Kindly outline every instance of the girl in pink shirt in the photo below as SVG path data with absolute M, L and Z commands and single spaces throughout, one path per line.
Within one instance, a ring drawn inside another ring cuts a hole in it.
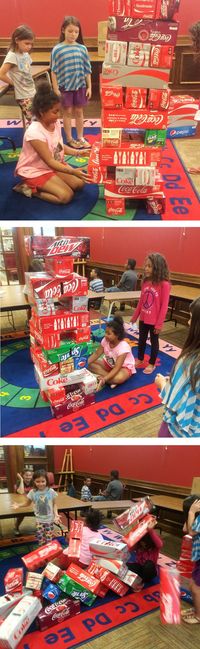
M 140 299 L 131 319 L 131 323 L 135 323 L 139 317 L 139 331 L 138 354 L 138 359 L 135 363 L 136 367 L 143 367 L 144 363 L 144 356 L 147 338 L 150 332 L 151 348 L 151 353 L 147 367 L 143 370 L 145 374 L 151 374 L 155 368 L 155 364 L 159 349 L 159 333 L 162 328 L 164 322 L 168 307 L 170 291 L 169 274 L 167 263 L 164 257 L 158 253 L 151 253 L 146 259 L 144 265 L 144 278 L 142 286 Z
M 128 568 L 140 576 L 143 582 L 146 583 L 150 582 L 157 574 L 157 565 L 158 561 L 159 553 L 163 545 L 163 541 L 154 529 L 156 523 L 156 519 L 149 522 L 148 531 L 142 539 L 138 542 L 134 548 L 135 554 L 135 563 L 128 563 Z
M 99 540 L 103 540 L 102 534 L 98 531 L 100 527 L 102 519 L 102 515 L 99 510 L 95 510 L 89 509 L 85 516 L 85 521 L 82 534 L 80 553 L 80 559 L 73 559 L 73 563 L 79 564 L 82 568 L 87 568 L 92 560 L 92 555 L 90 551 L 90 542 L 97 539 Z M 68 548 L 66 548 L 56 562 L 62 569 L 66 569 L 72 561 L 68 557 Z
M 88 361 L 89 369 L 99 377 L 99 389 L 107 383 L 112 387 L 121 384 L 127 380 L 130 376 L 136 372 L 134 358 L 129 344 L 124 340 L 125 334 L 123 319 L 119 316 L 115 316 L 112 321 L 108 323 L 106 327 L 105 336 L 96 351 L 89 357 Z M 99 360 L 98 359 L 103 355 L 103 359 Z
M 69 154 L 73 155 L 74 151 L 70 147 L 63 144 L 61 129 L 59 118 L 60 114 L 60 99 L 47 83 L 42 83 L 39 87 L 33 99 L 32 110 L 35 119 L 25 132 L 22 149 L 16 168 L 16 175 L 20 176 L 23 182 L 15 186 L 14 190 L 25 195 L 30 197 L 33 195 L 43 200 L 57 204 L 68 204 L 72 199 L 75 191 L 82 189 L 85 183 L 90 181 L 89 177 L 86 173 L 79 169 L 75 169 L 64 161 L 64 155 Z

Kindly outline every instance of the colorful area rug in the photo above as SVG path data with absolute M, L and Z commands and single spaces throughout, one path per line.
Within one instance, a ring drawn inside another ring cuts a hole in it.
M 14 180 L 14 170 L 22 143 L 23 133 L 21 120 L 11 120 L 0 120 L 0 166 L 1 170 L 0 191 L 0 210 L 2 220 L 48 220 L 55 219 L 72 221 L 70 220 L 102 221 L 119 220 L 119 217 L 110 217 L 106 216 L 103 187 L 96 185 L 86 185 L 82 191 L 76 194 L 72 202 L 68 205 L 51 205 L 35 198 L 31 200 L 12 191 Z M 166 213 L 162 216 L 148 215 L 142 202 L 136 203 L 129 201 L 126 208 L 126 215 L 120 218 L 121 222 L 147 220 L 182 221 L 199 220 L 199 197 L 182 161 L 177 152 L 174 142 L 168 140 L 163 153 L 161 171 L 163 176 L 167 203 Z M 100 138 L 100 119 L 85 120 L 85 135 L 91 143 Z M 9 149 L 3 140 L 3 135 L 13 138 L 17 148 L 16 153 Z M 79 167 L 86 165 L 87 160 L 83 158 L 68 158 L 69 163 Z
M 156 364 L 156 369 L 152 375 L 146 375 L 140 370 L 122 385 L 112 389 L 108 386 L 96 394 L 96 404 L 65 417 L 57 420 L 52 417 L 50 409 L 40 396 L 38 386 L 35 380 L 33 364 L 31 360 L 28 339 L 15 342 L 10 342 L 2 345 L 2 361 L 0 402 L 2 406 L 2 428 L 1 433 L 2 437 L 38 437 L 51 438 L 82 437 L 91 435 L 123 421 L 127 421 L 131 418 L 161 405 L 159 393 L 154 382 L 155 376 L 158 371 L 165 375 L 169 375 L 175 359 L 179 356 L 180 349 L 160 339 L 160 349 Z M 132 348 L 132 353 L 137 357 L 138 334 L 134 332 L 126 337 Z M 151 346 L 147 345 L 145 359 L 148 360 Z

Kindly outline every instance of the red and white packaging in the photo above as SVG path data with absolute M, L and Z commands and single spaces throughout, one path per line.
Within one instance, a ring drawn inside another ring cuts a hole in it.
M 47 350 L 58 348 L 60 345 L 60 334 L 43 334 L 39 332 L 33 324 L 29 321 L 30 328 L 30 332 L 33 339 L 35 341 L 39 342 L 42 347 Z
M 169 20 L 175 20 L 177 19 L 180 6 L 180 0 L 157 0 L 156 8 L 155 17 L 159 19 L 168 21 Z
M 55 238 L 51 236 L 35 235 L 29 235 L 24 237 L 25 248 L 27 256 L 30 257 L 35 256 L 41 256 L 45 257 L 48 251 L 49 246 L 53 243 L 54 239 Z
M 40 631 L 44 631 L 53 626 L 64 621 L 65 620 L 74 616 L 80 613 L 80 602 L 67 598 L 59 601 L 46 607 L 40 611 L 37 621 L 38 621 Z
M 0 627 L 0 645 L 1 649 L 15 649 L 42 608 L 42 604 L 38 598 L 31 596 L 25 596 L 16 606 L 6 619 L 4 621 Z
M 154 112 L 147 109 L 131 109 L 125 108 L 117 111 L 109 109 L 102 109 L 102 122 L 105 127 L 111 126 L 115 123 L 117 127 L 122 128 L 133 128 L 160 129 L 167 129 L 167 111 L 158 111 Z
M 76 258 L 80 258 L 85 259 L 90 257 L 90 239 L 87 237 L 78 237 L 66 236 L 68 237 L 62 236 L 64 237 L 58 237 L 54 239 L 52 243 L 48 247 L 47 256 L 68 255 Z
M 125 596 L 128 590 L 129 586 L 123 583 L 118 577 L 107 570 L 102 568 L 102 570 L 101 579 L 102 583 L 110 589 L 117 594 L 122 597 Z
M 51 404 L 53 405 L 57 405 L 64 404 L 66 401 L 66 397 L 65 388 L 61 386 L 56 386 L 52 388 L 49 388 L 48 393 L 48 398 Z
M 59 255 L 57 256 L 51 257 L 47 256 L 45 259 L 45 268 L 47 272 L 51 275 L 55 277 L 64 278 L 69 274 L 73 273 L 73 267 L 74 263 L 73 258 L 66 255 Z
M 151 67 L 127 66 L 120 66 L 112 64 L 103 63 L 102 70 L 102 88 L 109 84 L 109 86 L 114 86 L 146 88 L 164 88 L 168 87 L 170 73 L 170 69 L 155 69 Z M 105 128 L 104 123 L 102 128 Z
M 154 68 L 164 68 L 171 69 L 173 60 L 174 49 L 172 46 L 164 45 L 152 45 L 151 47 L 150 58 L 150 66 Z
M 156 171 L 155 167 L 149 167 L 145 166 L 143 167 L 136 167 L 135 170 L 135 185 L 138 186 L 147 186 L 152 187 L 155 185 Z
M 49 562 L 45 568 L 43 572 L 43 576 L 44 576 L 52 582 L 55 583 L 60 579 L 62 572 L 60 568 L 51 562 Z
M 70 297 L 74 297 L 75 295 L 80 296 L 86 296 L 88 292 L 88 282 L 87 278 L 81 276 L 76 273 L 73 273 L 68 276 L 66 280 L 63 280 L 62 287 L 63 295 Z
M 82 521 L 72 520 L 71 522 L 69 540 L 68 553 L 68 557 L 71 559 L 77 558 L 78 560 L 80 557 L 81 541 L 82 537 L 83 527 L 83 523 Z
M 43 376 L 46 377 L 54 375 L 58 373 L 59 371 L 59 364 L 57 363 L 49 363 L 43 356 L 42 352 L 35 354 L 31 352 L 31 356 L 33 361 L 37 366 L 40 370 Z
M 28 570 L 33 571 L 38 568 L 43 566 L 45 563 L 58 556 L 62 553 L 62 547 L 60 543 L 56 540 L 54 540 L 44 545 L 22 557 L 22 560 Z
M 148 147 L 143 144 L 131 143 L 123 143 L 118 149 L 110 148 L 104 148 L 100 149 L 100 161 L 107 166 L 118 166 L 123 165 L 127 167 L 130 166 L 141 166 L 148 165 L 157 166 L 161 163 L 162 150 L 155 146 Z
M 90 162 L 88 164 L 88 174 L 92 179 L 93 182 L 97 184 L 103 184 L 105 179 L 106 179 L 107 173 L 107 169 L 104 167 L 100 167 L 98 163 L 94 163 Z
M 133 504 L 130 508 L 126 510 L 122 513 L 117 516 L 114 521 L 117 526 L 120 530 L 124 530 L 145 515 L 151 511 L 152 507 L 152 503 L 149 497 L 141 499 Z
M 108 147 L 116 147 L 120 146 L 121 142 L 121 129 L 108 129 L 102 128 L 102 142 L 103 146 Z
M 151 89 L 149 90 L 148 101 L 148 106 L 150 110 L 161 110 L 161 111 L 170 109 L 169 108 L 170 102 L 170 96 L 171 92 L 170 89 Z
M 148 67 L 149 65 L 150 53 L 151 45 L 147 43 L 135 42 L 129 42 L 128 54 L 127 61 L 127 65 L 134 66 L 144 67 Z
M 105 62 L 107 63 L 111 63 L 121 65 L 125 65 L 126 63 L 127 51 L 127 44 L 125 41 L 119 42 L 121 41 L 112 41 L 106 40 L 105 47 Z
M 170 102 L 168 116 L 168 127 L 173 127 L 191 124 L 193 124 L 195 119 L 196 111 L 198 110 L 199 104 L 197 98 L 192 97 L 188 95 L 181 95 L 173 96 L 173 94 L 170 98 Z
M 166 209 L 166 198 L 163 192 L 159 193 L 161 194 L 158 193 L 153 196 L 148 196 L 146 199 L 146 205 L 147 213 L 150 214 L 156 214 L 154 215 L 165 213 Z
M 40 590 L 42 584 L 43 578 L 43 574 L 41 574 L 33 572 L 28 572 L 26 578 L 26 587 L 32 590 Z
M 121 578 L 124 583 L 126 584 L 135 591 L 140 590 L 141 590 L 143 584 L 142 583 L 142 579 L 135 573 L 129 570 L 128 570 L 123 578 Z
M 79 566 L 75 564 L 71 563 L 67 570 L 66 569 L 66 574 L 72 579 L 95 594 L 98 590 L 99 586 L 99 580 L 94 577 L 94 576 L 90 574 L 85 570 L 84 570 Z
M 23 589 L 22 593 L 18 592 L 13 593 L 10 595 L 11 594 L 6 594 L 0 597 L 0 615 L 2 619 L 6 618 L 9 614 L 11 611 L 25 595 L 26 594 L 30 594 L 31 596 L 31 590 Z
M 72 412 L 75 412 L 91 405 L 94 405 L 95 401 L 95 396 L 90 394 L 91 395 L 84 395 L 82 390 L 77 385 L 77 388 L 73 390 L 66 395 L 66 403 L 57 405 L 56 406 L 52 405 L 51 408 L 53 415 L 57 418 L 61 418 L 68 415 Z M 77 557 L 77 553 L 78 543 L 76 549 L 73 543 L 72 555 Z M 76 550 L 76 555 L 73 554 Z
M 73 313 L 80 312 L 84 312 L 88 311 L 88 296 L 77 296 L 70 298 L 64 296 L 62 297 L 61 297 L 59 301 L 65 308 Z
M 150 515 L 148 513 L 130 532 L 129 531 L 127 535 L 123 536 L 123 541 L 127 544 L 128 548 L 131 548 L 147 533 L 148 529 L 149 523 L 155 519 Z
M 128 88 L 127 86 L 126 90 L 125 99 L 125 107 L 128 108 L 140 109 L 141 108 L 146 108 L 147 100 L 147 89 L 143 88 Z
M 14 569 L 9 569 L 4 578 L 4 582 L 5 592 L 7 594 L 22 593 L 23 585 L 23 569 L 21 568 L 12 568 Z
M 41 390 L 48 390 L 53 387 L 68 386 L 78 383 L 80 384 L 83 381 L 86 370 L 84 367 L 82 370 L 75 370 L 67 375 L 63 375 L 59 374 L 51 377 L 45 378 L 42 375 L 40 371 L 37 371 L 37 377 L 36 379 L 39 384 Z M 64 407 L 67 403 L 63 403 L 62 406 Z M 53 407 L 57 407 L 56 405 Z
M 57 278 L 53 278 L 51 275 L 44 271 L 40 273 L 25 273 L 25 279 L 28 292 L 29 303 L 34 303 L 39 298 L 45 299 L 52 298 L 56 299 L 61 296 L 61 279 Z
M 91 335 L 91 330 L 90 326 L 86 326 L 83 328 L 80 327 L 74 331 L 72 335 L 72 338 L 74 342 L 81 343 L 90 341 Z
M 108 36 L 109 40 L 124 40 L 130 43 L 130 41 L 154 44 L 159 44 L 163 45 L 167 44 L 175 46 L 177 40 L 179 24 L 175 22 L 171 22 L 160 20 L 138 19 L 124 17 L 120 16 L 111 16 L 108 20 Z
M 108 0 L 108 9 L 109 15 L 118 15 L 131 16 L 131 1 L 133 0 Z
M 99 558 L 99 557 L 111 559 L 119 559 L 126 560 L 128 555 L 127 550 L 126 542 L 124 543 L 113 542 L 109 541 L 96 539 L 90 542 L 90 550 L 92 554 Z
M 181 620 L 180 595 L 180 589 L 179 574 L 177 570 L 173 568 L 165 566 L 166 567 L 160 567 L 160 612 L 161 622 L 164 624 L 180 624 Z
M 78 539 L 71 539 L 69 543 L 69 545 L 67 549 L 67 556 L 68 556 L 70 560 L 79 559 L 80 557 L 81 545 L 81 541 Z
M 100 580 L 101 576 L 101 569 L 99 565 L 94 561 L 93 560 L 87 569 L 87 572 L 95 577 Z M 98 589 L 96 593 L 98 596 L 99 597 L 103 598 L 108 592 L 109 588 L 103 584 L 100 581 Z
M 95 392 L 97 388 L 97 379 L 95 375 L 93 373 L 86 369 L 85 372 L 83 379 L 82 378 L 81 386 L 85 395 L 90 395 L 94 393 L 92 392 Z
M 137 197 L 137 199 L 142 198 L 142 199 L 151 196 L 157 196 L 159 192 L 163 192 L 163 180 L 158 172 L 156 176 L 155 184 L 153 188 L 149 188 L 148 186 L 135 186 L 125 185 L 117 186 L 115 182 L 109 181 L 105 181 L 105 196 L 106 200 L 109 198 L 117 198 L 121 196 L 125 198 L 132 197 L 132 198 Z
M 40 333 L 61 333 L 81 327 L 89 326 L 90 320 L 88 311 L 79 313 L 73 313 L 69 312 L 64 309 L 58 308 L 55 314 L 49 316 L 41 317 L 36 317 L 36 325 Z
M 112 559 L 98 558 L 97 561 L 98 561 L 98 565 L 108 570 L 112 573 L 118 576 L 123 581 L 124 576 L 125 576 L 128 571 L 128 567 L 126 565 L 122 560 L 116 559 Z
M 120 186 L 125 184 L 129 186 L 134 186 L 135 184 L 136 170 L 134 167 L 116 167 L 115 172 L 115 181 L 116 185 L 120 185 Z
M 116 88 L 110 87 L 112 88 L 106 87 L 108 88 L 102 88 L 101 93 L 101 97 L 102 105 L 107 108 L 114 108 L 118 109 L 123 107 L 123 94 L 122 87 L 114 87 Z
M 114 216 L 125 215 L 126 211 L 125 204 L 125 200 L 120 198 L 116 198 L 114 199 L 110 199 L 106 200 L 106 214 L 110 216 Z

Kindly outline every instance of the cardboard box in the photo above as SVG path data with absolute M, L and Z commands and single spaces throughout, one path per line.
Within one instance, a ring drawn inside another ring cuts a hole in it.
M 118 109 L 123 107 L 123 94 L 122 87 L 118 86 L 120 87 L 102 88 L 101 95 L 101 97 L 102 105 L 107 108 L 113 108 Z
M 171 92 L 170 89 L 151 89 L 149 90 L 148 99 L 148 106 L 150 110 L 167 110 L 169 109 L 170 101 L 170 96 Z
M 125 107 L 128 108 L 132 108 L 137 109 L 146 108 L 147 102 L 147 89 L 143 88 L 128 88 L 127 86 L 125 96 Z
M 163 192 L 163 181 L 159 174 L 158 176 L 157 174 L 155 186 L 152 189 L 147 186 L 142 187 L 132 186 L 127 185 L 117 186 L 116 183 L 112 183 L 108 184 L 106 182 L 105 189 L 105 196 L 106 200 L 109 198 L 119 198 L 117 197 L 131 198 L 144 199 L 150 195 L 153 196 L 159 192 Z
M 127 65 L 130 66 L 147 67 L 149 66 L 151 45 L 147 43 L 135 42 L 129 42 L 128 54 L 127 61 Z M 120 63 L 118 62 L 114 62 L 113 60 L 113 63 Z
M 118 128 L 134 128 L 159 129 L 159 130 L 167 128 L 167 111 L 151 111 L 147 109 L 131 109 L 125 108 L 117 111 L 109 109 L 102 109 L 102 123 L 104 127 L 112 127 L 115 123 Z
M 121 140 L 121 131 L 122 130 L 113 128 L 114 129 L 108 129 L 102 128 L 102 142 L 103 146 L 116 147 L 120 146 Z
M 59 256 L 49 257 L 47 256 L 45 259 L 45 268 L 48 273 L 54 277 L 64 278 L 68 275 L 73 273 L 73 267 L 74 263 L 73 258 L 66 255 L 57 255 Z
M 131 166 L 138 166 L 149 165 L 156 166 L 160 164 L 161 160 L 162 153 L 161 149 L 155 146 L 149 147 L 143 144 L 127 143 L 123 143 L 121 147 L 117 149 L 106 147 L 102 147 L 100 150 L 100 159 L 102 164 L 106 166 L 115 166 L 124 164 L 126 167 Z
M 92 593 L 89 589 L 84 587 L 73 579 L 66 573 L 64 573 L 58 583 L 59 586 L 61 590 L 73 598 L 76 599 L 80 600 L 80 601 L 88 606 L 92 605 L 96 599 L 96 594 Z
M 77 258 L 86 259 L 90 257 L 90 239 L 87 237 L 76 237 L 64 236 L 62 237 L 58 237 L 54 239 L 50 246 L 48 246 L 47 256 L 67 255 Z
M 121 66 L 103 63 L 102 70 L 102 87 L 106 87 L 106 83 L 110 86 L 114 86 L 146 88 L 167 88 L 169 83 L 170 69 L 155 69 L 151 67 L 127 66 L 129 65 Z
M 67 598 L 60 601 L 54 604 L 48 606 L 41 610 L 39 614 L 37 619 L 40 631 L 44 631 L 53 626 L 62 622 L 67 619 L 72 617 L 80 613 L 80 604 L 78 601 L 74 601 L 71 599 Z
M 150 59 L 150 66 L 154 68 L 165 68 L 170 69 L 172 68 L 174 49 L 172 46 L 166 45 L 157 45 L 157 44 L 151 46 Z
M 107 39 L 108 21 L 98 21 L 98 41 L 105 41 Z
M 3 622 L 0 626 L 0 645 L 1 649 L 15 649 L 40 611 L 42 607 L 40 600 L 38 598 L 31 596 L 24 596 L 14 609 L 9 615 Z
M 180 593 L 180 587 L 179 574 L 177 570 L 173 568 L 165 567 L 160 567 L 160 612 L 161 622 L 164 624 L 181 624 Z
M 125 200 L 120 198 L 113 198 L 115 199 L 110 199 L 106 200 L 106 214 L 110 216 L 112 216 L 125 215 L 126 211 L 125 204 Z
M 147 533 L 148 529 L 149 522 L 153 520 L 153 517 L 148 514 L 144 516 L 144 517 L 127 535 L 123 536 L 123 541 L 126 542 L 129 549 L 135 546 L 136 543 Z
M 108 20 L 108 36 L 109 40 L 124 40 L 128 42 L 133 41 L 138 41 L 143 43 L 158 44 L 162 45 L 167 44 L 174 46 L 176 45 L 177 37 L 178 35 L 179 23 L 160 20 L 137 19 L 118 16 L 110 16 Z
M 127 43 L 124 41 L 112 41 L 106 40 L 105 47 L 105 63 L 111 63 L 119 65 L 124 65 L 126 64 L 127 52 Z
M 99 580 L 97 579 L 79 566 L 75 564 L 71 563 L 69 567 L 65 573 L 75 581 L 95 594 L 98 590 L 99 584 Z
M 127 550 L 126 543 L 121 543 L 108 541 L 104 540 L 104 541 L 97 539 L 90 542 L 90 549 L 91 553 L 95 555 L 95 557 L 98 557 L 114 559 L 120 559 L 125 560 L 127 557 Z

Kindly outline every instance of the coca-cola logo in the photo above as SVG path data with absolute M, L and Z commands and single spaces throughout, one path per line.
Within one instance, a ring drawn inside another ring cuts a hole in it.
M 163 121 L 163 115 L 159 114 L 158 115 L 146 114 L 139 114 L 141 113 L 135 114 L 133 113 L 130 118 L 130 124 L 142 125 L 143 124 L 149 124 L 157 126 L 161 125 Z
M 126 194 L 132 195 L 133 194 L 138 194 L 138 187 L 132 187 L 128 185 L 127 187 L 126 185 L 124 186 L 119 187 L 118 192 L 118 193 L 123 195 Z M 147 193 L 148 187 L 141 187 L 139 191 L 139 194 L 143 194 L 145 195 Z
M 149 36 L 149 40 L 155 42 L 161 41 L 167 43 L 171 41 L 171 34 L 164 34 L 158 31 L 151 31 Z
M 74 279 L 64 283 L 63 286 L 63 292 L 64 294 L 69 293 L 75 293 L 77 291 L 79 282 L 78 283 L 78 278 L 74 278 Z

